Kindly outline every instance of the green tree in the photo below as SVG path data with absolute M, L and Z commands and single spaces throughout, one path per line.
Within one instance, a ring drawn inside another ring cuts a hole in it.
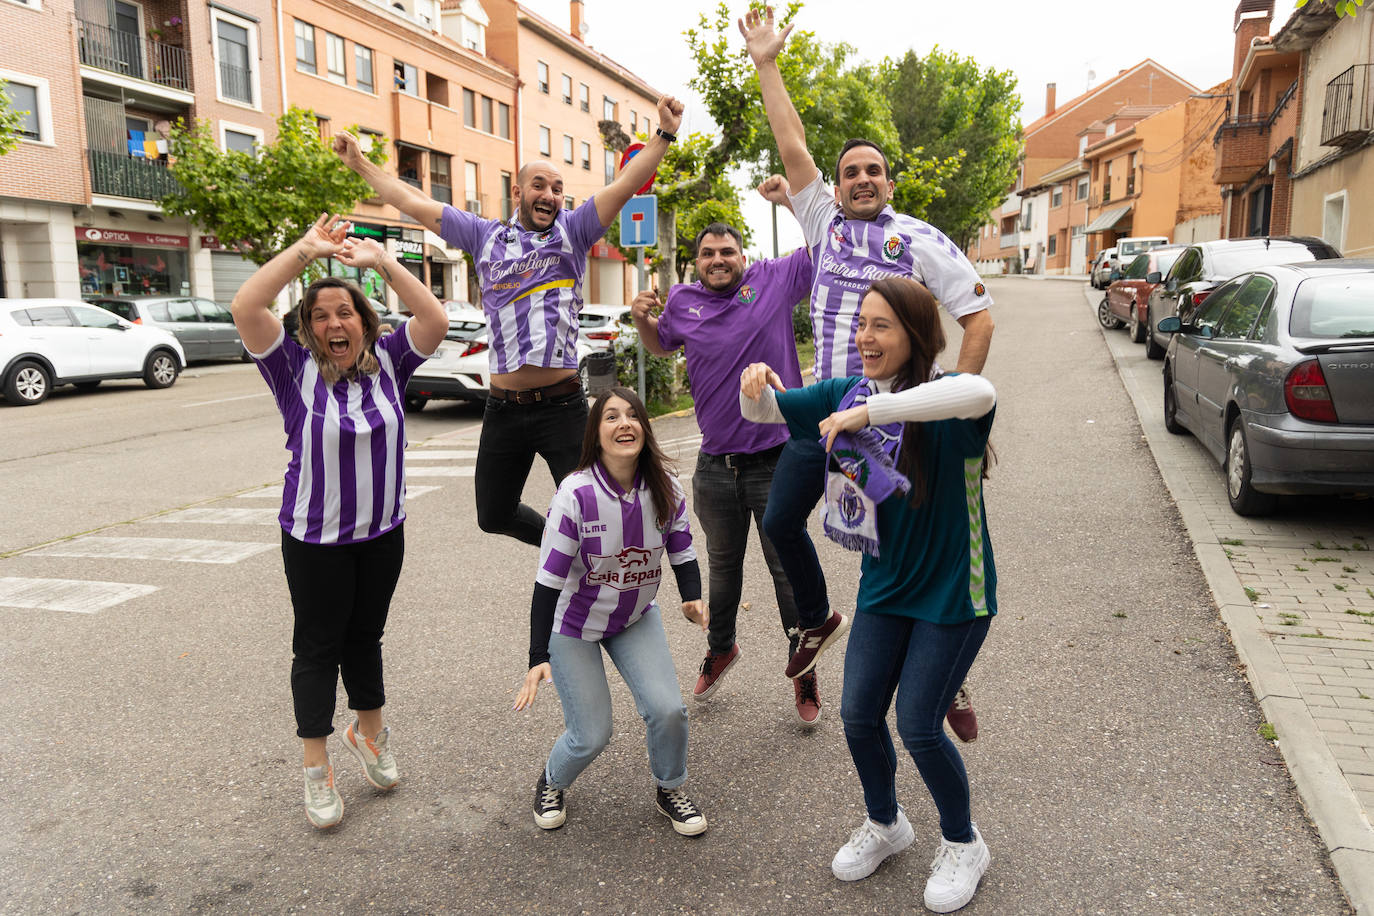
M 178 122 L 170 136 L 170 170 L 181 189 L 160 202 L 166 213 L 187 217 L 197 226 L 236 248 L 246 258 L 261 266 L 305 232 L 321 213 L 347 213 L 373 192 L 363 180 L 342 165 L 318 130 L 315 113 L 293 107 L 277 119 L 277 140 L 256 149 L 256 154 L 220 149 L 207 120 L 188 126 Z M 375 139 L 366 157 L 378 165 L 386 160 L 385 140 Z
M 21 135 L 23 115 L 29 112 L 16 109 L 8 92 L 8 82 L 0 78 L 0 156 L 5 155 L 18 145 Z
M 905 199 L 912 192 L 899 186 L 897 195 L 898 209 L 918 215 L 942 230 L 959 245 L 965 248 L 992 209 L 1002 202 L 1016 178 L 1021 148 L 1016 77 L 1010 72 L 981 68 L 975 60 L 935 48 L 923 58 L 910 51 L 898 60 L 885 60 L 879 69 L 879 85 L 889 102 L 903 151 L 918 147 L 939 166 L 928 174 L 937 179 L 942 193 L 923 201 Z M 920 166 L 903 160 L 898 171 Z M 926 193 L 919 184 L 913 190 L 918 194 Z
M 1334 9 L 1338 17 L 1356 16 L 1359 8 L 1363 6 L 1363 0 L 1317 0 L 1317 2 L 1329 6 Z M 1310 0 L 1297 0 L 1295 8 L 1303 8 Z

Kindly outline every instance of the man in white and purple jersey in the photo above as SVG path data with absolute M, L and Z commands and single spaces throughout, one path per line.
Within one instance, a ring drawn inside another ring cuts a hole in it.
M 923 283 L 964 330 L 955 371 L 981 373 L 992 336 L 991 299 L 970 262 L 943 233 L 923 221 L 895 212 L 889 204 L 894 189 L 885 155 L 877 145 L 867 140 L 848 140 L 836 162 L 836 187 L 828 188 L 807 147 L 804 128 L 784 84 L 776 61 L 793 25 L 776 30 L 772 8 L 751 12 L 738 23 L 759 75 L 762 99 L 786 174 L 792 208 L 802 226 L 816 269 L 810 305 L 816 345 L 816 379 L 862 375 L 862 361 L 854 340 L 860 300 L 874 280 L 892 276 L 910 277 Z M 848 618 L 830 610 L 819 560 L 805 528 L 806 519 L 822 495 L 826 456 L 820 444 L 795 440 L 786 447 L 779 463 L 763 527 L 782 558 L 797 600 L 803 641 L 787 667 L 788 676 L 799 677 L 847 628 Z M 952 707 L 950 721 L 961 740 L 976 738 L 977 725 L 963 688 Z
M 738 393 L 740 372 L 759 360 L 774 366 L 788 387 L 802 386 L 792 322 L 793 307 L 806 298 L 812 286 L 813 267 L 810 252 L 803 248 L 784 258 L 747 263 L 738 228 L 714 222 L 700 231 L 695 242 L 697 282 L 672 286 L 658 318 L 651 313 L 660 305 L 656 292 L 644 291 L 633 300 L 632 316 L 647 351 L 663 357 L 684 346 L 702 441 L 693 478 L 693 506 L 705 537 L 709 564 L 709 645 L 692 695 L 696 701 L 708 699 L 740 655 L 735 629 L 751 520 L 756 528 L 774 589 L 790 656 L 799 640 L 797 608 L 781 559 L 761 528 L 775 469 L 788 437 L 782 428 L 748 422 L 741 416 Z M 797 717 L 805 728 L 819 721 L 821 707 L 815 670 L 793 681 Z
M 491 377 L 475 471 L 478 525 L 485 532 L 506 534 L 532 545 L 539 545 L 545 517 L 520 500 L 536 454 L 544 458 L 556 483 L 572 470 L 579 456 L 588 403 L 581 389 L 576 346 L 579 334 L 580 288 L 590 249 L 638 189 L 648 183 L 680 124 L 683 106 L 670 95 L 658 100 L 659 129 L 614 181 L 571 212 L 564 208 L 563 176 L 554 165 L 543 160 L 528 162 L 519 171 L 512 192 L 516 212 L 509 221 L 486 219 L 435 200 L 366 160 L 353 136 L 343 132 L 334 138 L 335 153 L 377 191 L 377 195 L 471 255 L 478 273 L 489 332 Z

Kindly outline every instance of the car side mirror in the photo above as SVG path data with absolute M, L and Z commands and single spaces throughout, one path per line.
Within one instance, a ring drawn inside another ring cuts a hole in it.
M 1168 334 L 1179 333 L 1182 329 L 1182 322 L 1180 318 L 1176 316 L 1168 316 L 1160 320 L 1157 324 L 1157 330 L 1161 333 Z
M 1120 271 L 1114 268 L 1110 273 L 1109 278 L 1113 281 L 1120 279 L 1121 275 Z
M 1172 293 L 1176 292 L 1178 288 L 1177 279 L 1171 278 L 1165 283 L 1165 291 Z
M 1161 282 L 1162 278 L 1161 272 L 1157 271 L 1152 271 L 1147 274 L 1147 282 L 1153 284 L 1157 284 Z

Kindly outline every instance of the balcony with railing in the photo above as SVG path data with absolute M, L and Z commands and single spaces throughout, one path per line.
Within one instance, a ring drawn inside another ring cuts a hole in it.
M 999 246 L 1001 249 L 1014 248 L 1019 248 L 1020 240 L 1020 235 L 1019 231 L 1013 231 L 1009 232 L 1003 232 L 999 237 Z
M 446 204 L 452 204 L 453 200 L 452 193 L 452 189 L 450 185 L 438 183 L 431 178 L 430 191 L 430 195 L 433 199 Z
M 177 191 L 180 187 L 167 168 L 167 163 L 159 160 L 133 157 L 123 153 L 89 149 L 86 153 L 94 194 L 156 201 Z
M 1322 120 L 1321 145 L 1343 147 L 1362 143 L 1374 128 L 1374 64 L 1357 64 L 1344 71 L 1327 84 Z
M 192 91 L 192 73 L 189 54 L 184 48 L 154 40 L 78 18 L 80 61 L 82 65 L 159 85 L 164 87 L 188 92 Z
M 254 104 L 251 70 L 220 61 L 219 65 L 220 85 L 220 92 L 223 97 L 250 105 Z
M 1223 122 L 1214 134 L 1215 162 L 1213 181 L 1218 184 L 1232 184 L 1246 181 L 1267 162 L 1269 154 L 1266 132 L 1270 122 L 1267 115 L 1246 114 Z

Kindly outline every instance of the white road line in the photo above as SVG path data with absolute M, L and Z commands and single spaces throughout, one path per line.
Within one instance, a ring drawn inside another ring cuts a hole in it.
M 279 512 L 276 508 L 188 508 L 147 520 L 157 523 L 237 524 L 244 525 L 277 525 Z
M 275 548 L 276 544 L 190 539 L 86 536 L 31 552 L 33 556 L 45 556 L 153 560 L 210 564 L 232 564 Z
M 406 469 L 406 478 L 425 477 L 473 477 L 475 473 L 475 466 L 439 466 L 435 467 L 427 466 L 411 466 Z M 413 495 L 414 488 L 408 488 L 408 497 Z
M 278 483 L 243 493 L 239 494 L 234 498 L 269 498 L 280 502 L 282 494 L 282 485 Z M 429 492 L 442 488 L 438 486 L 414 485 L 407 485 L 406 499 L 414 499 Z M 407 476 L 413 476 L 413 471 L 407 471 Z
M 474 459 L 478 456 L 476 451 L 435 450 L 417 449 L 413 448 L 406 451 L 406 461 L 423 460 L 457 460 Z
M 157 591 L 157 586 L 98 581 L 0 577 L 0 607 L 51 610 L 90 614 Z
M 254 398 L 269 397 L 271 393 L 257 393 L 257 394 L 229 397 L 182 405 L 183 408 L 189 408 L 214 404 Z

